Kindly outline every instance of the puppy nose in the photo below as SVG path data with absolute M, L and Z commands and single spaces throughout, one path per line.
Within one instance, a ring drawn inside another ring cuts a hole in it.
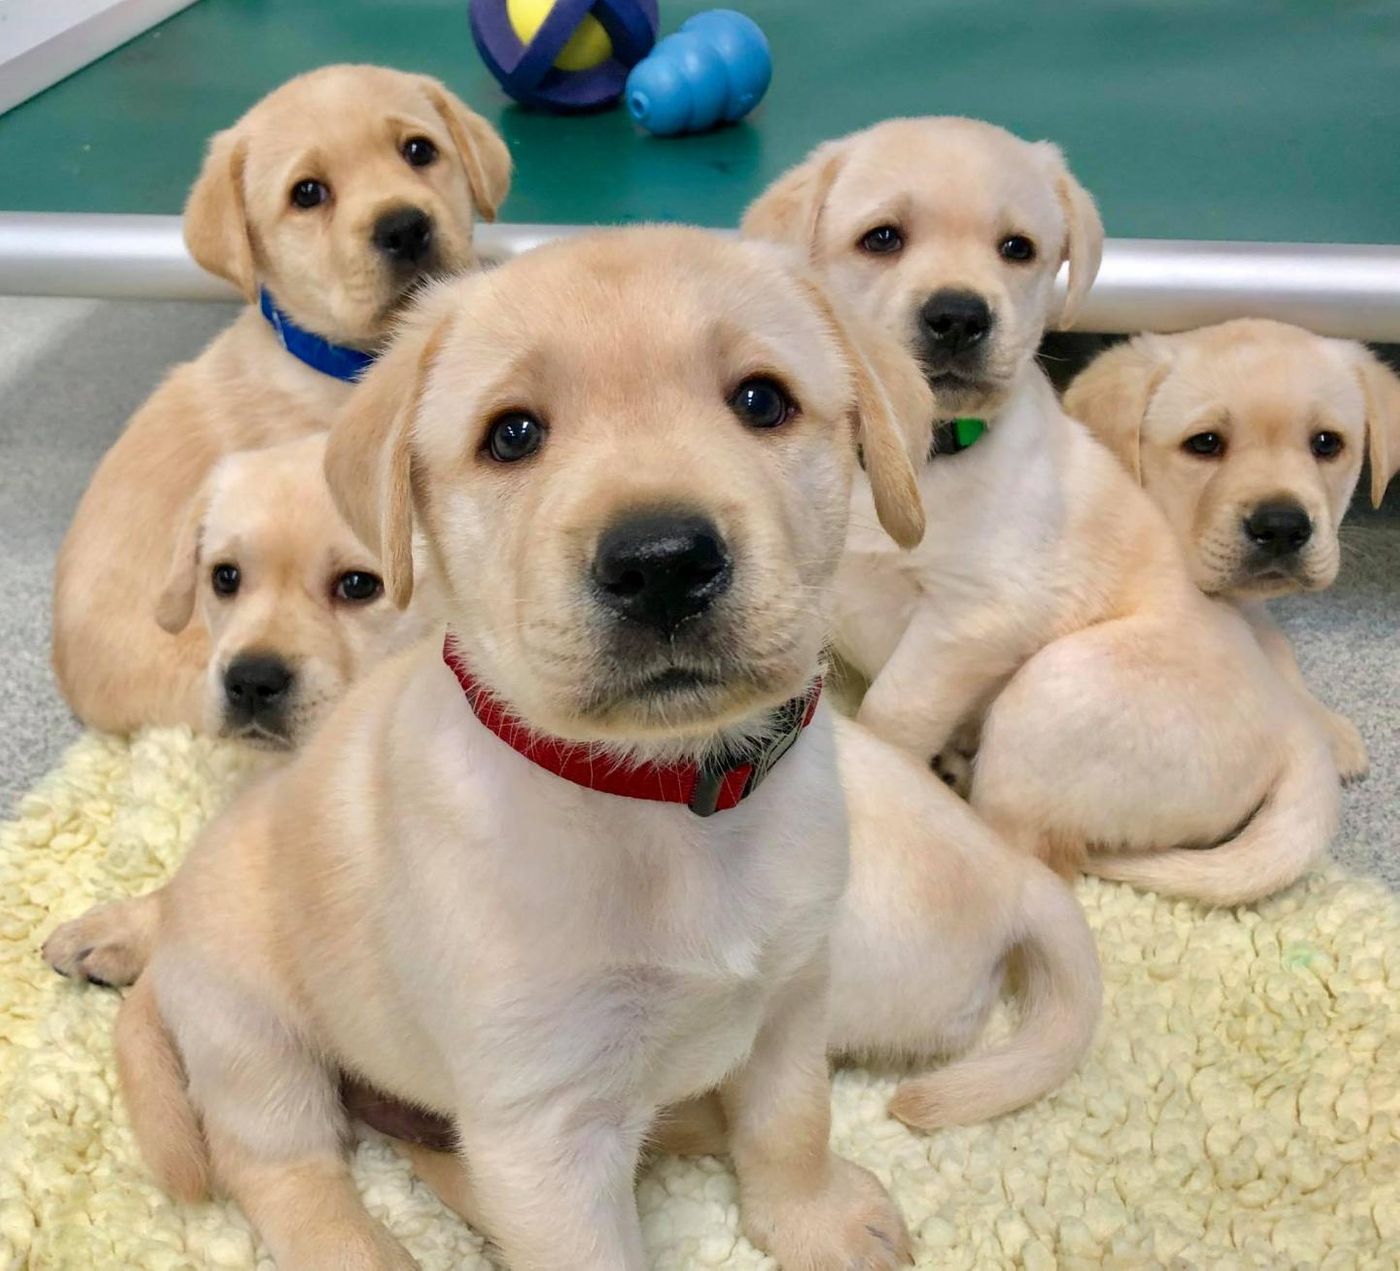
M 1244 521 L 1245 534 L 1261 554 L 1272 556 L 1282 556 L 1299 551 L 1312 535 L 1313 525 L 1306 511 L 1299 504 L 1289 501 L 1277 501 L 1262 504 L 1255 508 Z
M 974 292 L 957 290 L 941 290 L 929 296 L 920 309 L 920 319 L 926 340 L 932 349 L 954 355 L 963 353 L 980 343 L 991 328 L 992 316 L 985 300 Z
M 425 211 L 415 207 L 404 207 L 386 213 L 375 222 L 371 238 L 375 246 L 393 262 L 412 265 L 421 262 L 428 253 L 432 240 L 432 221 Z
M 621 616 L 666 634 L 709 607 L 730 585 L 731 565 L 723 538 L 711 521 L 697 516 L 648 515 L 630 518 L 611 527 L 601 538 L 594 557 L 592 575 L 598 599 Z
M 237 657 L 230 662 L 224 674 L 224 690 L 229 707 L 236 713 L 247 718 L 275 712 L 283 707 L 294 678 L 292 670 L 279 657 L 262 654 L 248 654 Z

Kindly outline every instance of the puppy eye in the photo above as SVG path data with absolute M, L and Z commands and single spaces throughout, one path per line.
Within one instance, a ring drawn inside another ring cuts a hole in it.
M 336 584 L 334 594 L 336 598 L 349 602 L 362 603 L 375 599 L 383 591 L 382 580 L 376 575 L 367 571 L 351 570 L 341 575 Z
M 780 426 L 797 412 L 796 404 L 784 388 L 772 379 L 764 377 L 753 377 L 740 383 L 728 400 L 728 404 L 742 422 L 752 427 L 768 429 Z
M 539 419 L 525 412 L 511 411 L 500 416 L 492 423 L 487 436 L 486 447 L 494 460 L 503 463 L 513 463 L 534 454 L 542 445 L 547 429 Z
M 860 248 L 870 254 L 880 255 L 891 254 L 900 250 L 904 244 L 902 233 L 895 225 L 881 225 L 867 232 L 860 240 Z
M 316 180 L 308 179 L 296 183 L 292 188 L 290 194 L 291 202 L 300 208 L 307 209 L 317 206 L 329 199 L 330 191 L 328 185 Z
M 412 138 L 405 142 L 401 149 L 401 154 L 410 166 L 417 167 L 425 167 L 434 162 L 438 156 L 438 151 L 433 142 L 422 136 Z
M 1345 443 L 1343 437 L 1335 432 L 1323 430 L 1316 433 L 1312 436 L 1310 443 L 1312 452 L 1318 459 L 1330 459 L 1336 457 L 1344 448 Z
M 1036 249 L 1034 242 L 1026 236 L 1017 234 L 1009 236 L 1002 240 L 998 249 L 1002 258 L 1008 261 L 1018 263 L 1026 263 L 1035 259 Z
M 222 563 L 214 566 L 211 572 L 211 585 L 216 594 L 227 597 L 236 594 L 241 582 L 241 573 L 237 566 L 227 563 Z
M 1202 432 L 1188 437 L 1182 444 L 1182 448 L 1189 453 L 1203 457 L 1221 457 L 1225 453 L 1226 445 L 1224 438 L 1213 432 Z

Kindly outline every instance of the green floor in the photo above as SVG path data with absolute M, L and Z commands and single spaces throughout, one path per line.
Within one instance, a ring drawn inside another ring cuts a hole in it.
M 700 138 L 661 141 L 641 136 L 620 111 L 569 120 L 510 107 L 476 58 L 467 30 L 466 0 L 203 0 L 161 26 L 0 119 L 0 211 L 178 212 L 206 138 L 267 90 L 298 71 L 338 60 L 375 61 L 437 74 L 501 126 L 516 156 L 520 176 L 504 214 L 510 221 L 572 223 L 671 218 L 730 225 L 751 196 L 817 141 L 894 114 L 959 113 L 990 118 L 1026 135 L 1054 138 L 1101 202 L 1110 234 L 1122 236 L 1332 242 L 1400 243 L 1400 5 L 1391 0 L 1060 0 L 735 0 L 764 26 L 772 42 L 776 75 L 768 99 L 748 124 Z M 711 4 L 661 0 L 663 30 Z

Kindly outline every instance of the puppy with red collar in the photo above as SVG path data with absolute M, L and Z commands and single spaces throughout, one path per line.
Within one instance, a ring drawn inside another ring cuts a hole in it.
M 153 955 L 118 1016 L 117 1049 L 123 1088 L 144 1155 L 172 1193 L 193 1199 L 213 1178 L 241 1204 L 281 1266 L 405 1267 L 408 1254 L 365 1210 L 347 1170 L 337 1072 L 455 1119 L 474 1217 L 515 1267 L 638 1268 L 644 1263 L 631 1179 L 645 1134 L 664 1105 L 719 1090 L 748 1234 L 788 1268 L 891 1268 L 909 1253 L 902 1221 L 877 1181 L 829 1150 L 828 944 L 847 877 L 847 826 L 831 716 L 818 697 L 830 584 L 844 540 L 857 436 L 884 524 L 900 542 L 915 543 L 923 529 L 907 444 L 864 358 L 781 248 L 728 242 L 701 231 L 648 229 L 598 234 L 555 245 L 430 294 L 332 432 L 326 472 L 348 522 L 379 555 L 387 594 L 403 605 L 414 591 L 413 537 L 420 534 L 443 592 L 449 639 L 415 647 L 359 682 L 296 758 L 250 790 L 206 833 L 163 893 Z

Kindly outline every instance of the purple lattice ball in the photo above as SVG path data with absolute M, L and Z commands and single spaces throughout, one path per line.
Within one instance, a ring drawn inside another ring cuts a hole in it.
M 508 94 L 523 104 L 565 113 L 597 109 L 614 104 L 621 95 L 630 68 L 647 55 L 655 42 L 659 19 L 657 0 L 558 0 L 530 42 L 522 42 L 508 18 L 506 0 L 469 0 L 469 17 L 473 37 L 483 61 Z M 584 17 L 590 14 L 602 25 L 612 44 L 613 56 L 593 68 L 568 72 L 552 65 Z

